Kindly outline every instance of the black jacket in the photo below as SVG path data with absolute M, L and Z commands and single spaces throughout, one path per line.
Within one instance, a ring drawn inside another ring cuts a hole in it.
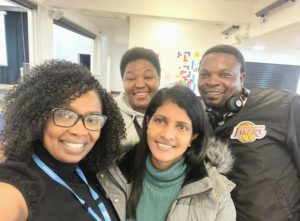
M 233 169 L 228 176 L 237 185 L 232 194 L 233 199 L 237 210 L 237 221 L 300 221 L 300 109 L 300 96 L 294 96 L 287 92 L 268 89 L 252 89 L 245 105 L 240 111 L 230 118 L 222 125 L 215 128 L 214 133 L 216 137 L 228 140 L 231 151 L 235 157 L 235 164 Z

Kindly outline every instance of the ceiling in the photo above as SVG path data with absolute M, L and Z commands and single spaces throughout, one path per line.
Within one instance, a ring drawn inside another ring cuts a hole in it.
M 174 14 L 169 11 L 165 13 L 166 9 L 158 11 L 140 10 L 132 10 L 131 13 L 117 8 L 101 7 L 98 9 L 91 9 L 86 7 L 78 8 L 79 11 L 98 25 L 100 29 L 104 30 L 109 27 L 112 28 L 121 21 L 129 18 L 130 15 L 150 16 L 164 18 L 195 20 L 203 22 L 208 22 L 228 27 L 233 24 L 238 24 L 242 27 L 252 25 L 253 20 L 259 20 L 257 26 L 268 26 L 269 23 L 272 23 L 272 16 L 277 13 L 279 17 L 284 18 L 284 15 L 279 15 L 281 9 L 283 11 L 293 7 L 295 3 L 291 2 L 276 9 L 264 20 L 255 16 L 255 12 L 264 7 L 257 3 L 264 1 L 250 0 L 210 0 L 211 6 L 195 4 L 195 0 L 187 0 L 190 4 L 188 9 L 192 13 L 185 13 L 184 8 L 182 11 L 181 16 L 176 16 L 176 10 Z M 295 53 L 300 55 L 300 15 L 296 18 L 292 18 L 287 16 L 287 20 L 295 20 L 295 22 L 290 22 L 286 26 L 284 23 L 278 28 L 271 29 L 264 33 L 255 34 L 251 33 L 249 34 L 245 31 L 233 36 L 235 36 L 231 43 L 238 45 L 241 48 L 248 50 L 252 50 L 253 46 L 257 44 L 262 44 L 266 46 L 266 51 L 280 53 Z M 218 11 L 217 8 L 221 8 L 225 5 L 229 16 L 226 15 L 226 10 Z M 175 9 L 176 7 L 176 1 L 178 3 L 177 7 L 182 7 L 179 2 L 180 1 L 173 0 Z M 171 0 L 161 0 L 159 4 L 161 5 L 165 2 L 171 2 Z M 196 7 L 196 13 L 193 14 L 192 7 Z M 214 13 L 206 13 L 213 8 L 214 8 Z M 154 9 L 156 6 L 156 1 L 152 0 Z M 209 14 L 221 14 L 221 16 L 212 16 Z M 134 0 L 127 0 L 129 5 Z M 270 2 L 276 2 L 276 0 L 266 0 Z M 300 8 L 300 4 L 294 7 Z M 143 3 L 147 1 L 139 1 Z M 231 13 L 233 9 L 235 13 Z M 202 18 L 199 14 L 203 14 Z M 282 21 L 275 21 L 279 23 Z
M 143 0 L 86 0 L 84 2 L 80 0 L 32 0 L 38 2 L 42 2 L 52 8 L 72 10 L 80 13 L 98 26 L 99 30 L 107 34 L 112 33 L 115 28 L 123 22 L 129 20 L 131 15 L 146 16 L 164 18 L 192 20 L 202 22 L 207 22 L 218 25 L 222 25 L 228 27 L 233 24 L 238 24 L 242 27 L 247 27 L 252 26 L 253 20 L 260 20 L 254 14 L 265 5 L 266 7 L 266 2 L 276 2 L 276 0 L 212 0 L 208 1 L 202 0 L 151 0 L 153 1 Z M 286 53 L 295 53 L 300 55 L 300 14 L 294 18 L 289 17 L 289 15 L 278 15 L 277 17 L 285 18 L 288 22 L 285 25 L 281 20 L 273 21 L 271 16 L 270 21 L 266 20 L 261 20 L 259 26 L 267 26 L 273 22 L 282 23 L 277 27 L 261 33 L 252 33 L 248 34 L 247 30 L 234 35 L 230 43 L 238 45 L 241 49 L 252 50 L 252 46 L 256 44 L 264 44 L 267 52 Z M 282 11 L 298 7 L 300 10 L 300 2 L 291 2 L 282 7 Z M 281 10 L 275 9 L 274 14 Z M 5 0 L 0 0 L 0 3 Z

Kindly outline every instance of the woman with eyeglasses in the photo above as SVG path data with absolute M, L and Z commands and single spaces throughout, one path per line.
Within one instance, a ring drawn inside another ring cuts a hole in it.
M 66 61 L 51 60 L 32 69 L 31 73 L 23 78 L 19 85 L 8 95 L 6 109 L 4 114 L 6 123 L 4 131 L 4 154 L 7 159 L 5 163 L 0 164 L 0 220 L 11 221 L 38 221 L 72 221 L 76 220 L 85 221 L 111 221 L 119 219 L 110 201 L 97 181 L 95 174 L 101 169 L 108 168 L 118 157 L 120 141 L 125 135 L 124 124 L 120 113 L 113 99 L 85 67 Z

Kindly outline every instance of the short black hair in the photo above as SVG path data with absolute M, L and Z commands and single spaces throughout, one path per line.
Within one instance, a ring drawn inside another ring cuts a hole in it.
M 124 54 L 121 59 L 120 66 L 121 77 L 123 78 L 126 67 L 129 62 L 140 59 L 144 59 L 147 60 L 152 63 L 155 68 L 157 72 L 159 77 L 160 77 L 161 70 L 159 58 L 158 56 L 153 50 L 141 47 L 134 47 L 134 48 L 127 50 Z
M 210 48 L 204 53 L 200 62 L 200 65 L 206 55 L 213 53 L 225 53 L 233 55 L 238 61 L 241 65 L 240 71 L 242 72 L 240 73 L 244 73 L 246 70 L 245 60 L 241 52 L 236 48 L 230 45 L 220 44 L 221 45 L 217 45 Z

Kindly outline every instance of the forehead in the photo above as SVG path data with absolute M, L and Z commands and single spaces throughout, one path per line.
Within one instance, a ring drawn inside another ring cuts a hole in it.
M 129 62 L 126 66 L 125 72 L 126 71 L 131 70 L 148 69 L 153 69 L 157 70 L 156 69 L 152 63 L 148 60 L 144 59 L 135 59 L 137 60 L 133 60 Z
M 205 56 L 202 60 L 201 65 L 200 63 L 200 68 L 203 68 L 209 66 L 231 66 L 229 67 L 239 66 L 241 65 L 235 56 L 231 54 L 227 53 L 219 52 L 215 52 L 217 53 L 211 53 Z
M 73 100 L 72 99 L 68 105 L 68 106 L 76 110 L 77 111 L 81 112 L 96 111 L 100 111 L 102 108 L 102 104 L 100 100 L 99 96 L 97 92 L 93 90 L 91 90 L 81 95 Z
M 155 114 L 160 114 L 165 116 L 166 118 L 171 119 L 175 119 L 179 121 L 190 121 L 190 119 L 186 111 L 186 110 L 179 106 L 174 102 L 169 100 L 168 100 L 164 102 L 163 102 L 161 106 L 160 106 L 156 109 Z

